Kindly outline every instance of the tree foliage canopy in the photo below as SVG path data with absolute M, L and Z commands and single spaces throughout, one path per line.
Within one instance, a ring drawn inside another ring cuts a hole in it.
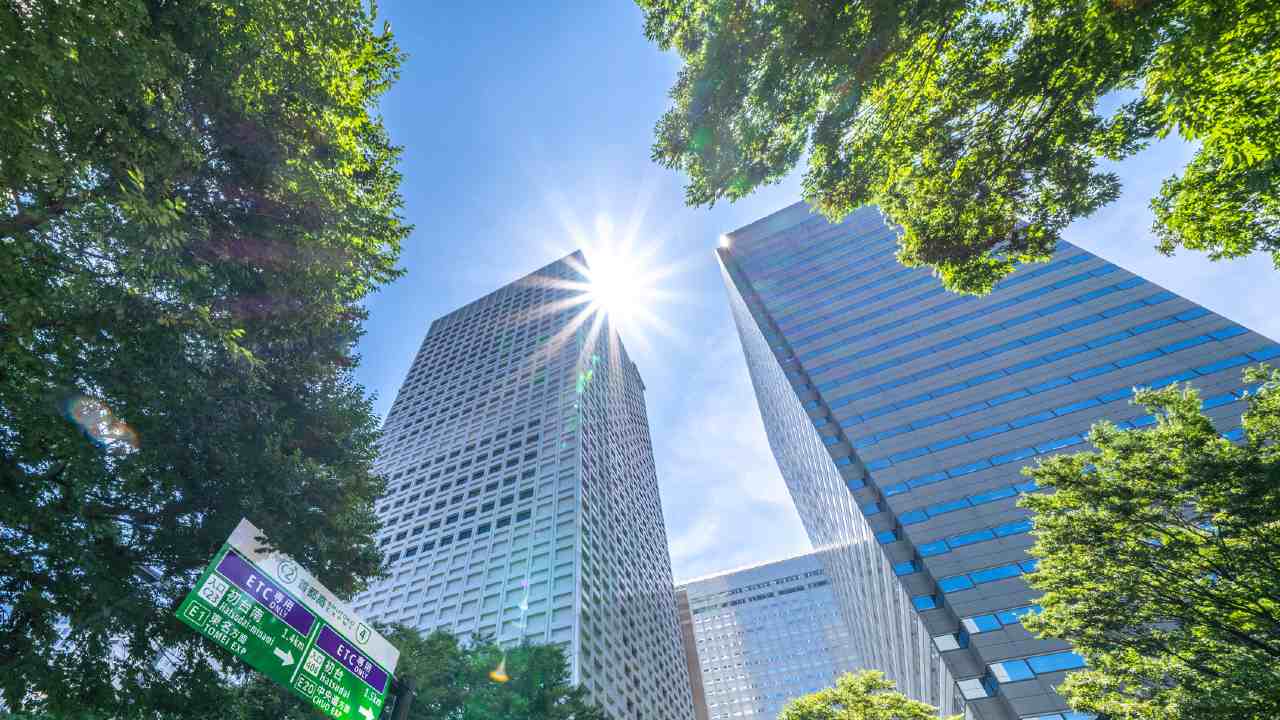
M 1200 149 L 1182 175 L 1168 180 L 1153 203 L 1159 247 L 1168 254 L 1180 246 L 1207 251 L 1216 259 L 1269 250 L 1280 268 L 1280 5 L 1268 0 L 886 0 L 637 0 L 644 11 L 646 35 L 665 49 L 675 49 L 686 62 L 671 93 L 672 106 L 657 123 L 653 157 L 659 163 L 688 173 L 687 202 L 699 205 L 741 198 L 762 184 L 778 182 L 808 154 L 803 196 L 827 217 L 837 220 L 863 204 L 877 204 L 888 220 L 903 227 L 899 257 L 906 265 L 931 265 L 950 289 L 984 294 L 1018 262 L 1047 260 L 1066 225 L 1118 198 L 1120 181 L 1098 161 L 1123 159 L 1171 132 L 1196 142 Z
M 351 372 L 367 294 L 398 274 L 395 264 L 406 228 L 399 220 L 397 153 L 372 110 L 396 75 L 401 57 L 388 32 L 372 29 L 371 9 L 360 0 L 212 2 L 86 0 L 60 3 L 17 2 L 0 9 L 0 312 L 0 705 L 70 717 L 163 717 L 221 705 L 239 663 L 175 622 L 175 603 L 242 516 L 247 516 L 338 594 L 351 594 L 380 571 L 372 503 L 383 485 L 371 472 L 377 421 Z
M 1029 576 L 1032 587 L 1043 592 L 1041 614 L 1024 617 L 1024 626 L 1040 635 L 1068 640 L 1086 660 L 1089 668 L 1070 675 L 1060 691 L 1075 708 L 1127 720 L 1261 720 L 1275 717 L 1280 705 L 1280 370 L 1249 370 L 1248 380 L 1262 384 L 1250 397 L 1242 421 L 1245 441 L 1237 445 L 1221 437 L 1204 413 L 1194 390 L 1172 387 L 1135 395 L 1159 418 L 1154 429 L 1121 431 L 1108 423 L 1095 424 L 1090 436 L 1096 451 L 1049 457 L 1027 471 L 1050 492 L 1026 496 L 1022 502 L 1034 512 L 1036 544 L 1030 552 L 1041 560 L 1037 571 Z
M 895 684 L 878 671 L 865 670 L 855 673 L 847 673 L 838 678 L 835 686 L 795 699 L 787 705 L 779 716 L 779 720 L 938 720 L 938 710 L 929 704 L 911 699 L 894 690 Z M 959 720 L 959 715 L 950 719 Z

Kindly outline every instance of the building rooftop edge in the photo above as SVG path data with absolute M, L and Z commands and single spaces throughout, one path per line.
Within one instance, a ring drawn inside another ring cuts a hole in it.
M 810 551 L 796 554 L 777 559 L 769 560 L 746 565 L 682 580 L 676 581 L 673 585 L 678 589 L 693 583 L 700 582 L 745 571 L 764 567 L 819 554 L 817 550 Z

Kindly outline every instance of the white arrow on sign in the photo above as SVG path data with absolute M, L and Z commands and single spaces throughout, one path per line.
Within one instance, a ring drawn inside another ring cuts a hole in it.
M 358 709 L 359 714 L 360 714 L 367 720 L 373 720 L 373 714 L 371 710 L 361 705 Z
M 283 666 L 289 666 L 295 661 L 290 651 L 282 651 L 279 647 L 273 649 L 273 653 L 279 658 Z

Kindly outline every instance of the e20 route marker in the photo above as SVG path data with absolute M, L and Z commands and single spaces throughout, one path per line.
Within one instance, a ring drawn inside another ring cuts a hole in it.
M 180 620 L 280 684 L 288 688 L 337 720 L 373 720 L 378 717 L 386 700 L 400 652 L 356 616 L 354 612 L 285 554 L 267 550 L 255 539 L 263 534 L 244 518 L 201 575 L 194 589 L 184 599 L 175 613 Z

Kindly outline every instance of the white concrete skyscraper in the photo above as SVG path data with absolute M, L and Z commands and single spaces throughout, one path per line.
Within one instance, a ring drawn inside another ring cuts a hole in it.
M 510 646 L 523 641 L 561 644 L 570 659 L 572 677 L 617 720 L 690 720 L 694 712 L 676 612 L 669 557 L 640 375 L 604 313 L 590 307 L 585 257 L 576 252 L 434 321 L 386 419 L 377 467 L 389 483 L 377 507 L 390 575 L 357 599 L 356 609 L 373 620 L 401 622 L 426 632 L 441 628 L 466 639 L 476 632 Z

